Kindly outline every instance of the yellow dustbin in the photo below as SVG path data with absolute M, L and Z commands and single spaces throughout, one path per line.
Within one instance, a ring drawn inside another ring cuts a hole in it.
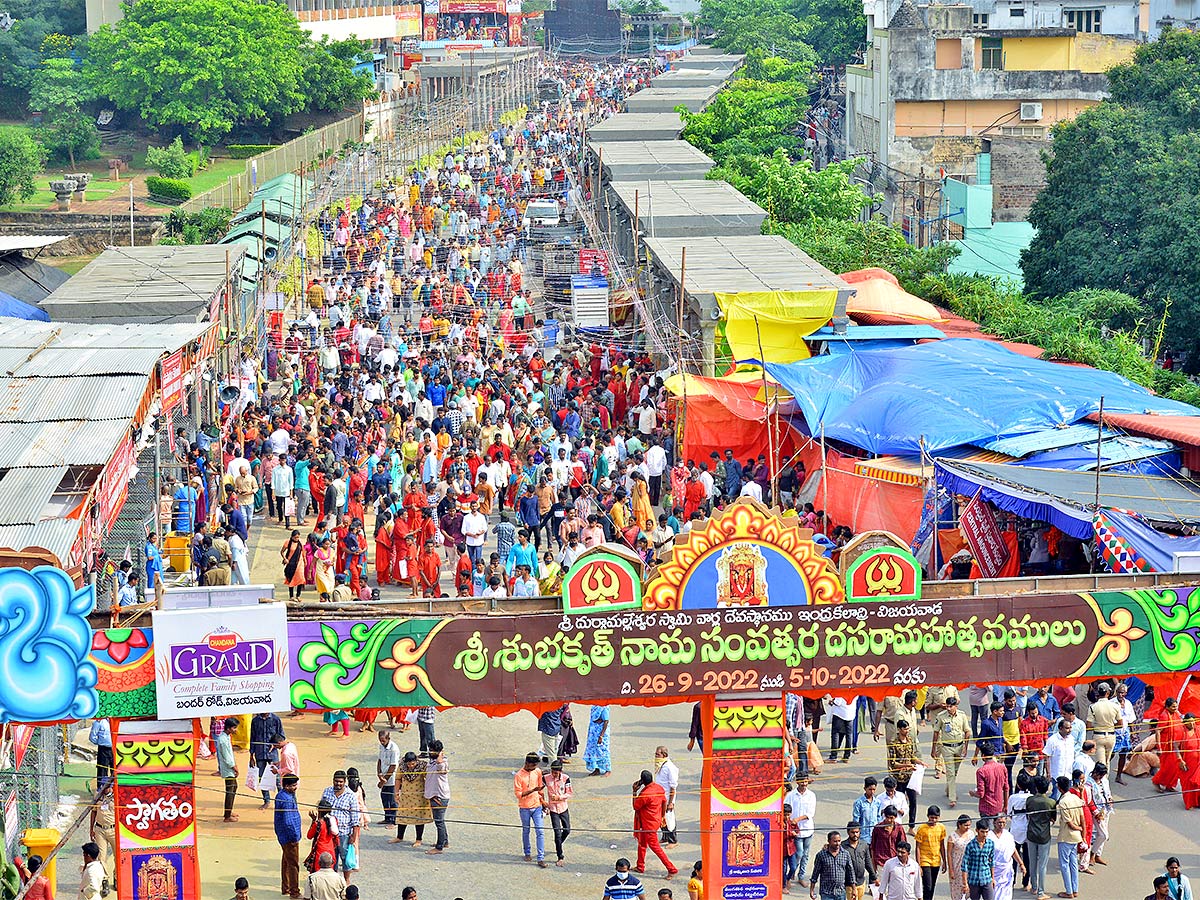
M 179 573 L 186 572 L 191 569 L 190 536 L 185 534 L 167 534 L 163 542 L 167 566 Z
M 30 855 L 40 855 L 45 861 L 62 838 L 58 829 L 48 828 L 31 828 L 25 830 L 22 835 L 21 842 L 27 849 Z M 56 858 L 52 858 L 44 864 L 41 873 L 45 875 L 51 885 L 56 885 Z

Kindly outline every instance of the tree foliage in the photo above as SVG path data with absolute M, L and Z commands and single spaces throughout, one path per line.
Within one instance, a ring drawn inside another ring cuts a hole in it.
M 163 220 L 167 237 L 163 242 L 182 244 L 212 244 L 217 242 L 228 232 L 232 216 L 232 210 L 221 207 L 214 207 L 191 213 L 173 209 Z
M 806 41 L 808 26 L 793 11 L 794 3 L 789 0 L 701 0 L 699 23 L 716 31 L 714 45 L 732 52 L 745 53 L 755 49 L 766 51 L 773 55 L 799 61 L 812 57 L 813 49 Z
M 84 105 L 92 99 L 90 85 L 79 68 L 71 58 L 52 57 L 44 60 L 34 76 L 30 90 L 30 103 L 43 112 L 44 126 L 39 133 L 39 139 L 51 153 L 68 160 L 73 169 L 77 159 L 90 159 L 99 157 L 100 139 L 98 130 L 90 114 L 84 111 Z M 51 46 L 62 46 L 56 42 Z
M 45 150 L 25 129 L 16 127 L 0 127 L 0 205 L 6 205 L 18 200 L 28 200 L 36 191 L 35 179 L 45 162 Z
M 348 72 L 363 45 L 352 41 L 315 44 L 285 5 L 247 0 L 140 0 L 125 8 L 125 16 L 118 24 L 104 27 L 91 37 L 88 56 L 89 72 L 99 93 L 109 97 L 121 108 L 137 111 L 147 123 L 184 134 L 195 141 L 213 142 L 227 134 L 236 124 L 271 121 L 311 105 L 320 109 L 338 108 L 370 91 L 369 81 Z
M 908 243 L 898 229 L 878 219 L 867 221 L 836 219 L 810 219 L 795 223 L 769 223 L 767 231 L 785 237 L 829 270 L 838 273 L 876 267 L 892 272 L 905 287 L 914 286 L 927 275 L 943 273 L 960 250 L 951 243 L 943 243 L 921 250 Z
M 725 180 L 767 211 L 773 222 L 784 224 L 815 220 L 850 221 L 857 219 L 872 201 L 850 180 L 850 174 L 858 164 L 856 160 L 835 162 L 818 171 L 810 160 L 791 161 L 781 148 L 769 157 L 744 155 L 728 158 L 710 171 L 708 178 Z
M 187 179 L 193 174 L 187 153 L 180 138 L 176 137 L 171 143 L 163 147 L 148 146 L 146 153 L 146 165 L 158 172 L 160 176 L 175 179 Z
M 1029 220 L 1038 230 L 1021 261 L 1027 287 L 1036 298 L 1050 298 L 1088 287 L 1119 291 L 1144 299 L 1143 316 L 1161 319 L 1171 301 L 1166 337 L 1173 346 L 1200 350 L 1200 273 L 1194 261 L 1200 257 L 1200 87 L 1200 34 L 1167 31 L 1159 41 L 1138 48 L 1132 62 L 1111 70 L 1113 98 L 1056 127 L 1052 153 L 1047 160 L 1047 185 L 1033 205 Z
M 374 81 L 367 75 L 353 72 L 354 65 L 363 59 L 367 51 L 366 43 L 353 39 L 331 41 L 325 36 L 318 44 L 308 40 L 302 47 L 303 85 L 307 108 L 322 111 L 337 111 L 353 102 L 360 101 L 374 92 Z
M 660 0 L 618 0 L 617 5 L 622 12 L 633 15 L 661 13 L 667 11 L 667 5 Z
M 792 151 L 803 144 L 798 130 L 807 109 L 807 87 L 805 83 L 772 83 L 741 78 L 717 94 L 702 112 L 691 112 L 682 107 L 678 110 L 685 123 L 683 138 L 719 162 L 733 156 L 771 154 L 777 150 Z
M 29 90 L 40 62 L 49 56 L 62 55 L 55 49 L 43 50 L 47 37 L 56 34 L 73 37 L 84 35 L 86 23 L 85 0 L 7 0 L 3 8 L 10 13 L 15 21 L 14 27 L 9 32 L 0 32 L 0 111 L 12 115 L 25 113 L 29 100 Z

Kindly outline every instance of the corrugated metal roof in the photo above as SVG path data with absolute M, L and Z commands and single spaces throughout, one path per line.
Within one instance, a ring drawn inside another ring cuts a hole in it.
M 110 460 L 122 436 L 130 429 L 129 419 L 99 422 L 89 421 L 10 423 L 0 429 L 0 468 L 88 465 L 106 465 Z
M 0 526 L 10 525 L 33 524 L 41 520 L 42 511 L 61 483 L 68 471 L 68 467 L 51 467 L 47 468 L 31 468 L 11 469 L 0 478 Z
M 29 349 L 0 346 L 0 376 L 30 378 L 63 378 L 75 376 L 126 375 L 140 374 L 147 377 L 163 353 L 161 349 L 94 349 L 48 348 L 32 356 Z
M 222 244 L 233 243 L 235 239 L 242 237 L 251 237 L 260 241 L 264 234 L 268 244 L 285 244 L 290 241 L 292 230 L 291 226 L 281 224 L 269 218 L 265 220 L 259 217 L 247 221 L 231 229 L 222 240 Z
M 226 283 L 239 277 L 241 254 L 237 248 L 229 245 L 195 245 L 109 248 L 41 302 L 41 306 L 57 321 L 134 322 L 154 323 L 186 316 L 198 322 L 207 311 L 213 298 L 223 290 Z
M 112 375 L 66 378 L 0 378 L 0 423 L 12 422 L 133 419 L 149 384 L 149 374 L 137 375 Z
M 1172 416 L 1141 414 L 1111 414 L 1106 412 L 1104 416 L 1105 422 L 1128 431 L 1164 438 L 1190 446 L 1200 446 L 1200 416 Z
M 63 565 L 67 565 L 71 548 L 79 533 L 81 525 L 78 519 L 50 519 L 36 524 L 0 526 L 0 547 L 14 549 L 19 551 L 35 547 L 46 549 L 55 555 Z
M 62 322 L 33 322 L 0 317 L 0 348 L 39 348 L 156 349 L 162 352 L 171 352 L 197 339 L 211 327 L 204 323 L 148 326 L 144 324 L 85 324 Z
M 1028 434 L 1001 438 L 979 444 L 986 449 L 1018 458 L 1045 451 L 1095 441 L 1097 436 L 1097 427 L 1084 424 L 1077 424 L 1061 428 L 1049 429 Z M 1107 439 L 1115 437 L 1116 433 L 1106 429 L 1103 436 Z

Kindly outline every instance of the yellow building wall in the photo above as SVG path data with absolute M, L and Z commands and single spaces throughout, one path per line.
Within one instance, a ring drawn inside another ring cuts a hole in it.
M 895 137 L 962 136 L 977 134 L 1001 120 L 1002 125 L 1036 124 L 1048 127 L 1059 121 L 1072 119 L 1084 110 L 1097 104 L 1090 100 L 1065 99 L 1061 100 L 1043 100 L 1043 118 L 1035 123 L 1021 123 L 1018 119 L 1020 100 L 972 100 L 950 101 L 896 101 L 895 106 Z
M 1004 59 L 1004 70 L 1009 71 L 1066 71 L 1072 69 L 1073 37 L 1054 37 L 1002 38 L 1002 44 Z
M 1127 62 L 1132 58 L 1139 43 L 1133 40 L 1098 34 L 1078 34 L 1073 38 L 1072 51 L 1072 68 L 1087 73 L 1097 73 L 1104 72 L 1115 65 Z

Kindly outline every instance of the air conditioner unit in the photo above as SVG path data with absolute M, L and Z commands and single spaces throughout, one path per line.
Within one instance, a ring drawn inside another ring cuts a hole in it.
M 1042 119 L 1043 114 L 1042 103 L 1036 102 L 1022 102 L 1020 105 L 1020 121 L 1038 121 Z

